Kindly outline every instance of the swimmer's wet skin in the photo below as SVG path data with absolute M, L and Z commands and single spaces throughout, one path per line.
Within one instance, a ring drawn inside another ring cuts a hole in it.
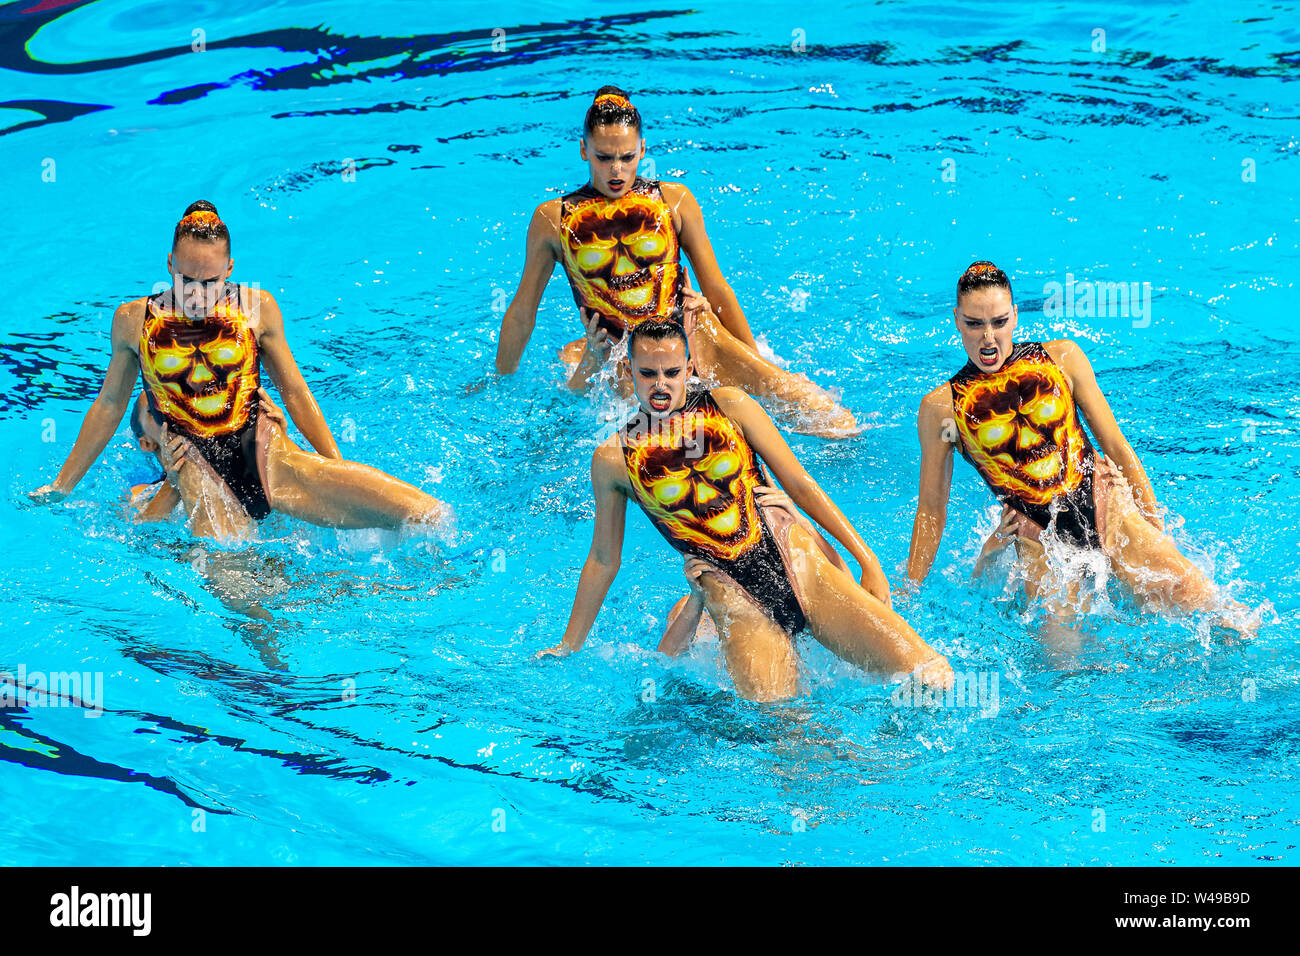
M 257 523 L 192 442 L 182 435 L 171 432 L 165 422 L 160 424 L 150 408 L 146 395 L 141 394 L 130 416 L 130 424 L 141 451 L 152 457 L 163 470 L 163 477 L 155 483 L 131 488 L 135 522 L 166 521 L 180 503 L 191 535 L 226 542 L 234 542 L 247 538 Z M 257 393 L 260 414 L 269 414 L 273 421 L 282 422 L 281 412 L 260 387 Z
M 1215 588 L 1164 533 L 1154 492 L 1140 461 L 1124 437 L 1081 349 L 1070 340 L 1013 343 L 1017 314 L 1007 276 L 990 262 L 973 263 L 959 280 L 954 318 L 968 359 L 962 369 L 924 398 L 917 419 L 922 452 L 920 488 L 908 563 L 909 579 L 921 583 L 933 564 L 946 522 L 954 442 L 1005 507 L 999 542 L 990 541 L 981 557 L 1013 540 L 1029 564 L 1026 588 L 1035 596 L 1048 566 L 1039 538 L 1048 527 L 1067 546 L 1100 550 L 1110 559 L 1116 574 L 1144 604 L 1187 610 L 1216 610 L 1243 621 L 1244 606 L 1220 598 Z M 1082 426 L 1085 418 L 1107 458 L 1098 457 Z
M 233 269 L 229 231 L 210 202 L 193 203 L 176 225 L 167 264 L 173 284 L 161 293 L 122 304 L 113 316 L 113 352 L 104 383 L 55 482 L 31 494 L 36 501 L 54 501 L 66 496 L 90 468 L 111 438 L 130 403 L 135 372 L 139 368 L 151 419 L 192 445 L 198 461 L 240 505 L 241 513 L 259 520 L 274 510 L 323 526 L 345 528 L 388 527 L 439 521 L 450 513 L 445 505 L 411 486 L 368 466 L 342 460 L 337 446 L 285 340 L 282 317 L 272 295 L 227 281 Z M 288 440 L 283 428 L 259 413 L 260 368 L 263 361 L 279 389 L 291 418 L 320 454 L 305 452 Z
M 875 557 L 835 505 L 804 470 L 759 405 L 740 389 L 687 390 L 690 367 L 682 327 L 668 322 L 646 322 L 633 329 L 629 343 L 630 369 L 640 412 L 595 451 L 591 467 L 596 513 L 592 547 L 582 573 L 563 643 L 542 653 L 564 654 L 581 648 L 619 569 L 627 500 L 634 500 L 669 543 L 686 556 L 693 598 L 704 605 L 718 628 L 722 649 L 738 693 L 755 700 L 782 700 L 798 693 L 798 663 L 792 638 L 805 629 L 837 655 L 861 667 L 893 673 L 917 671 L 925 682 L 944 687 L 952 681 L 952 668 L 891 609 L 888 583 Z M 846 547 L 863 569 L 861 585 L 827 557 L 815 538 L 785 510 L 760 504 L 755 495 L 767 481 L 761 458 L 800 507 Z
M 606 363 L 610 344 L 638 323 L 653 319 L 683 322 L 685 273 L 680 256 L 686 252 L 707 305 L 695 317 L 689 332 L 697 373 L 722 385 L 736 385 L 757 396 L 776 400 L 791 411 L 799 431 L 826 437 L 846 437 L 860 430 L 853 416 L 804 376 L 792 374 L 763 359 L 735 295 L 723 277 L 707 235 L 698 202 L 684 185 L 643 179 L 635 174 L 645 149 L 640 116 L 621 89 L 603 87 L 587 112 L 579 153 L 589 166 L 589 182 L 579 189 L 537 207 L 529 227 L 525 265 L 518 290 L 506 312 L 499 335 L 496 368 L 500 374 L 513 374 L 532 333 L 541 297 L 557 263 L 563 266 L 581 315 L 591 314 L 586 337 L 565 347 L 560 357 L 574 364 L 569 387 L 583 392 Z

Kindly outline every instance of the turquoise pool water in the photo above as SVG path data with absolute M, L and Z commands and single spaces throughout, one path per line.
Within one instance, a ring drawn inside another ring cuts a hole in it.
M 10 289 L 0 322 L 4 520 L 0 672 L 91 674 L 80 706 L 0 706 L 0 785 L 16 796 L 0 823 L 0 862 L 97 864 L 748 863 L 979 864 L 1296 864 L 1300 452 L 1295 305 L 1300 31 L 1296 5 L 845 5 L 828 12 L 763 3 L 574 8 L 546 2 L 485 8 L 405 3 L 26 3 L 0 4 L 0 202 Z M 630 513 L 622 572 L 585 650 L 564 662 L 532 659 L 561 636 L 593 524 L 587 460 L 614 413 L 607 393 L 576 400 L 560 388 L 555 349 L 579 333 L 567 284 L 553 278 L 518 375 L 489 375 L 502 311 L 517 283 L 532 208 L 586 180 L 575 138 L 593 90 L 609 81 L 629 88 L 644 116 L 653 176 L 685 182 L 700 200 L 718 257 L 757 334 L 783 361 L 833 387 L 869 427 L 852 441 L 789 440 L 899 582 L 915 503 L 918 400 L 963 361 L 949 314 L 954 277 L 974 258 L 992 258 L 1013 275 L 1025 338 L 1073 337 L 1083 345 L 1187 552 L 1233 597 L 1268 609 L 1256 640 L 1230 643 L 1201 620 L 1139 614 L 1117 595 L 1066 660 L 1044 652 L 1039 615 L 999 585 L 967 583 L 993 501 L 968 465 L 956 464 L 949 526 L 933 576 L 897 609 L 960 670 L 998 676 L 996 707 L 914 707 L 805 640 L 806 694 L 782 706 L 738 700 L 710 642 L 673 662 L 653 652 L 668 606 L 681 590 L 680 562 L 639 514 Z M 154 474 L 123 428 L 72 497 L 54 508 L 27 508 L 26 492 L 53 479 L 103 378 L 112 309 L 163 280 L 171 227 L 189 201 L 213 199 L 232 228 L 235 278 L 271 289 L 285 313 L 290 343 L 346 455 L 380 467 L 454 504 L 460 521 L 448 540 L 314 529 L 273 517 L 255 549 L 197 546 L 178 526 L 140 530 L 122 516 L 123 488 Z M 1147 316 L 1045 315 L 1050 282 L 1150 283 Z M 272 622 L 229 609 L 259 594 Z

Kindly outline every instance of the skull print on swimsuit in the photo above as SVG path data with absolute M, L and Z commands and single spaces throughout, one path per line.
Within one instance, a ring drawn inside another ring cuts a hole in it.
M 221 299 L 201 318 L 191 318 L 175 307 L 173 288 L 148 298 L 138 349 L 144 390 L 153 416 L 190 440 L 243 505 L 251 517 L 262 519 L 271 511 L 258 473 L 256 440 L 258 415 L 259 357 L 256 338 L 240 305 L 240 285 L 227 282 Z
M 601 315 L 601 324 L 614 339 L 622 338 L 624 331 L 649 318 L 672 318 L 678 313 L 682 281 L 677 233 L 659 183 L 638 177 L 625 195 L 611 200 L 589 184 L 563 198 L 561 208 L 562 261 L 578 305 Z
M 1080 546 L 1098 547 L 1093 489 L 1094 450 L 1082 426 L 1065 376 L 1040 343 L 1028 342 L 1016 344 L 1004 365 L 995 372 L 983 372 L 970 361 L 949 380 L 961 452 L 999 499 L 1046 528 L 1054 521 L 1057 533 Z
M 669 543 L 682 553 L 699 557 L 730 576 L 768 616 L 792 635 L 807 623 L 775 540 L 753 496 L 756 488 L 770 483 L 756 455 L 737 427 L 716 404 L 709 390 L 688 392 L 684 406 L 664 419 L 653 419 L 641 411 L 624 426 L 621 438 L 627 472 L 638 504 Z

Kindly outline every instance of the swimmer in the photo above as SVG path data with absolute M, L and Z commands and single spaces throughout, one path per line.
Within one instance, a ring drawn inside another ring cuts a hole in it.
M 723 654 L 738 692 L 748 699 L 767 701 L 789 698 L 798 692 L 798 662 L 793 638 L 805 629 L 832 652 L 859 667 L 893 673 L 916 671 L 931 686 L 949 686 L 954 676 L 946 659 L 927 645 L 891 607 L 889 585 L 876 558 L 837 507 L 805 471 L 761 407 L 738 387 L 687 390 L 691 368 L 683 326 L 672 322 L 647 321 L 630 331 L 629 364 L 639 412 L 594 452 L 591 469 L 596 511 L 594 534 L 562 643 L 541 653 L 563 655 L 582 648 L 620 564 L 627 500 L 636 501 L 671 545 L 683 553 L 691 595 L 665 637 L 665 644 L 677 646 L 705 608 L 717 627 Z M 830 560 L 804 522 L 795 520 L 766 476 L 760 457 L 800 507 L 845 546 L 862 568 L 860 585 L 841 562 Z
M 39 503 L 62 500 L 73 490 L 111 439 L 131 400 L 136 369 L 140 369 L 149 416 L 171 436 L 185 437 L 188 457 L 207 470 L 250 519 L 261 520 L 274 510 L 317 525 L 336 528 L 395 527 L 407 522 L 435 523 L 450 515 L 447 506 L 415 488 L 368 466 L 344 460 L 286 342 L 281 313 L 270 293 L 227 281 L 233 269 L 229 231 L 210 202 L 192 203 L 176 226 L 167 265 L 173 284 L 161 292 L 120 305 L 112 322 L 112 355 L 103 386 L 87 414 L 71 452 L 55 481 L 30 494 Z M 302 451 L 259 408 L 260 366 L 264 362 L 291 418 L 319 454 Z
M 1179 551 L 1164 529 L 1156 497 L 1144 468 L 1121 431 L 1082 349 L 1070 340 L 1012 343 L 1018 317 L 1007 275 L 989 261 L 973 263 L 958 281 L 954 318 L 967 358 L 966 366 L 923 398 L 917 419 L 921 448 L 920 489 L 908 560 L 908 578 L 919 585 L 931 570 L 946 522 L 955 444 L 1003 505 L 1001 523 L 982 550 L 976 569 L 981 572 L 993 555 L 1013 541 L 1026 573 L 1025 589 L 1032 599 L 1045 590 L 1049 606 L 1063 614 L 1078 606 L 1077 581 L 1068 583 L 1064 593 L 1048 585 L 1052 562 L 1040 540 L 1046 528 L 1071 548 L 1102 551 L 1114 571 L 1144 606 L 1186 610 L 1231 610 L 1222 622 L 1241 631 L 1246 607 L 1220 598 L 1213 584 Z M 1082 426 L 1086 422 L 1105 456 L 1097 454 Z
M 788 372 L 762 358 L 743 311 L 721 272 L 705 229 L 700 205 L 683 184 L 638 178 L 637 167 L 645 152 L 640 115 L 622 90 L 608 85 L 599 91 L 587 113 L 579 151 L 589 167 L 589 182 L 579 190 L 538 205 L 528 229 L 525 266 L 518 290 L 505 314 L 499 336 L 496 371 L 512 375 L 534 328 L 539 302 L 557 263 L 563 265 L 582 319 L 586 335 L 560 352 L 566 364 L 576 364 L 568 385 L 583 392 L 606 363 L 612 345 L 638 323 L 653 318 L 684 321 L 682 301 L 687 281 L 680 254 L 684 251 L 698 279 L 704 305 L 688 333 L 698 375 L 724 384 L 738 386 L 758 397 L 777 401 L 803 421 L 795 430 L 826 437 L 846 437 L 860 430 L 853 416 L 805 376 Z

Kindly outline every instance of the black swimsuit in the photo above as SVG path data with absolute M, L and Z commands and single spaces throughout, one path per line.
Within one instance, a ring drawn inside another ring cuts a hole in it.
M 791 636 L 806 627 L 806 619 L 774 535 L 754 498 L 754 488 L 770 483 L 757 457 L 734 423 L 718 407 L 708 390 L 689 392 L 683 408 L 664 419 L 654 420 L 641 411 L 625 425 L 620 436 L 627 470 L 638 504 L 671 545 L 684 554 L 697 556 L 731 577 L 762 610 Z
M 1039 342 L 1017 343 L 1001 369 L 984 373 L 970 361 L 949 380 L 961 453 L 976 469 L 992 491 L 1003 502 L 1045 528 L 1055 525 L 1056 533 L 1077 546 L 1099 547 L 1093 488 L 1095 451 L 1083 429 L 1064 374 Z
M 256 338 L 241 307 L 240 285 L 227 281 L 223 297 L 207 317 L 193 319 L 175 309 L 172 289 L 148 297 L 139 348 L 142 379 L 150 411 L 158 422 L 187 437 L 253 518 L 263 520 L 271 511 L 257 468 L 259 357 Z
M 681 295 L 683 283 L 678 237 L 659 183 L 637 177 L 628 192 L 615 200 L 605 196 L 589 184 L 564 196 L 561 202 L 562 264 L 570 281 L 577 305 L 600 314 L 601 325 L 614 340 L 621 339 L 625 331 L 643 321 L 656 318 L 681 321 Z

